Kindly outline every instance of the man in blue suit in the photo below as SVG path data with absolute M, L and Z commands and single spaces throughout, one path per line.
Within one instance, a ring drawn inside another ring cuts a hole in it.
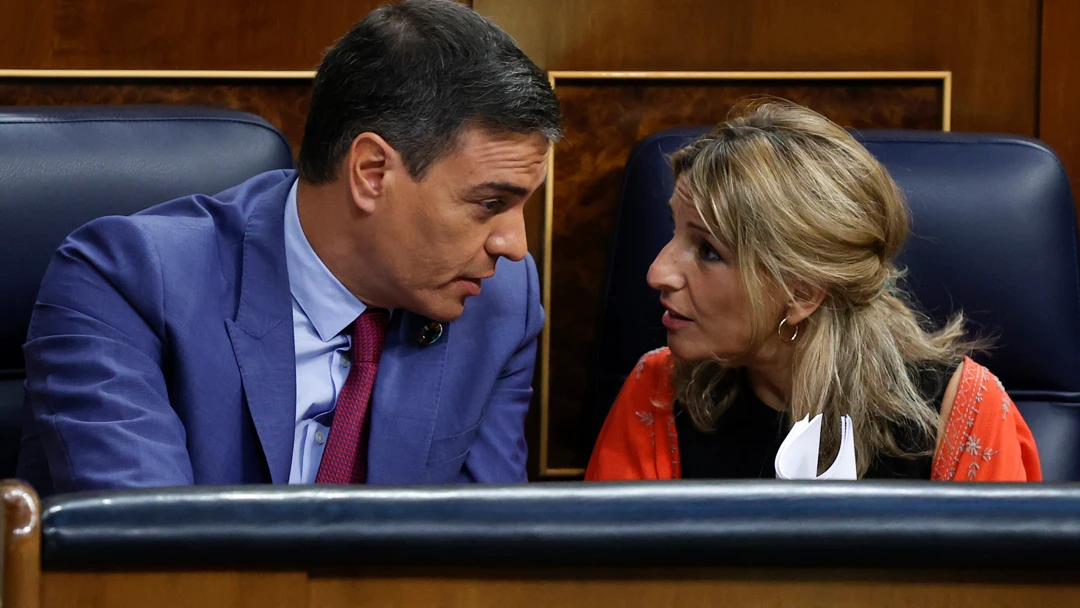
M 523 204 L 547 176 L 547 147 L 560 136 L 559 106 L 545 76 L 502 31 L 466 7 L 448 0 L 408 0 L 370 13 L 330 49 L 319 66 L 297 172 L 265 173 L 218 195 L 180 198 L 132 216 L 101 218 L 75 231 L 58 250 L 43 281 L 25 347 L 28 421 L 20 457 L 20 474 L 44 494 L 91 489 L 195 484 L 516 482 L 526 480 L 523 423 L 530 399 L 537 336 L 543 324 L 536 268 L 526 249 Z

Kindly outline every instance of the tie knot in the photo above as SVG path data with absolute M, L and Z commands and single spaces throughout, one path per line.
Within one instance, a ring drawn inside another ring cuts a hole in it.
M 389 312 L 385 309 L 377 309 L 369 308 L 360 315 L 353 324 L 352 335 L 351 357 L 354 363 L 368 362 L 373 363 L 378 363 L 384 344 L 389 316 Z

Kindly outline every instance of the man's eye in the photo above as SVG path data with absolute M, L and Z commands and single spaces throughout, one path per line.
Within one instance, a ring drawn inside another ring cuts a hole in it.
M 505 206 L 505 201 L 498 199 L 493 199 L 489 200 L 481 201 L 480 204 L 485 210 L 492 213 L 496 213 L 502 210 Z

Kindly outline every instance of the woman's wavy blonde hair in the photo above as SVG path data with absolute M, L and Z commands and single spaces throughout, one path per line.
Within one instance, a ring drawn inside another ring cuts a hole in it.
M 909 233 L 909 212 L 898 187 L 883 166 L 845 130 L 814 111 L 785 100 L 757 99 L 739 103 L 720 126 L 672 156 L 675 178 L 684 178 L 698 213 L 715 238 L 732 250 L 750 303 L 752 328 L 751 353 L 762 346 L 781 321 L 769 314 L 796 298 L 801 288 L 820 289 L 826 294 L 822 305 L 797 328 L 788 408 L 790 421 L 823 413 L 821 462 L 831 462 L 839 448 L 841 415 L 849 414 L 853 422 L 859 477 L 881 456 L 913 457 L 932 453 L 940 419 L 937 408 L 920 390 L 920 374 L 937 373 L 942 383 L 960 359 L 977 345 L 965 338 L 961 313 L 934 331 L 927 317 L 915 311 L 897 284 L 903 273 L 893 262 Z M 672 372 L 676 398 L 701 430 L 711 430 L 743 386 L 737 362 L 713 360 L 695 363 L 677 362 Z M 783 293 L 782 303 L 769 294 Z

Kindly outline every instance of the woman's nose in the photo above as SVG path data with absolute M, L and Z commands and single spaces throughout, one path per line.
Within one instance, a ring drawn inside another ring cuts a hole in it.
M 683 280 L 672 257 L 673 242 L 669 241 L 653 261 L 647 274 L 647 282 L 651 288 L 665 292 L 678 290 L 683 286 Z

